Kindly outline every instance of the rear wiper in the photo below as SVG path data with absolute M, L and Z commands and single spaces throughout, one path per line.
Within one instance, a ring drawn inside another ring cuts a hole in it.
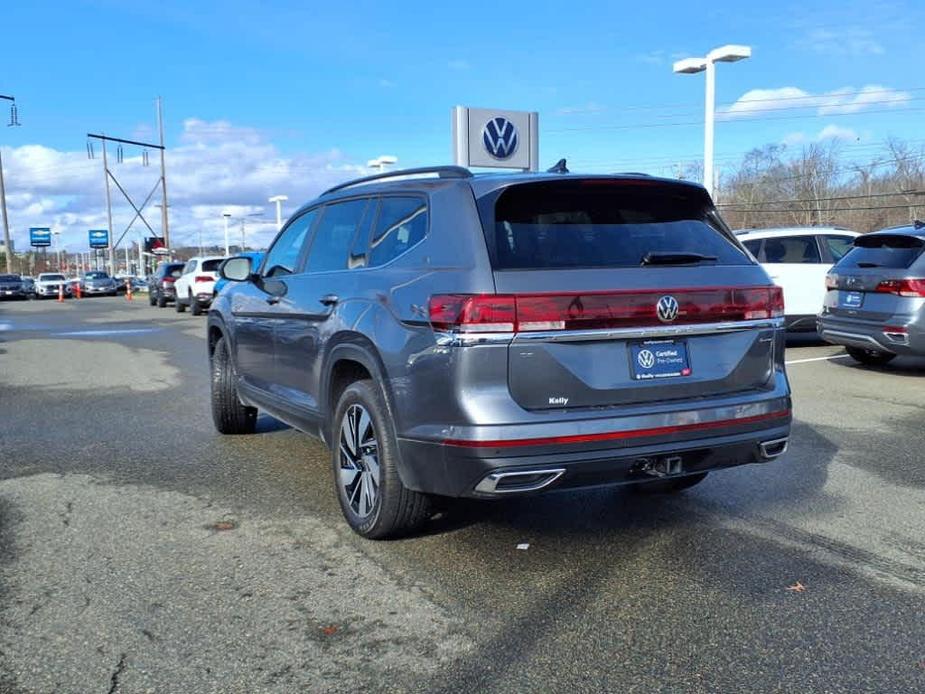
M 654 265 L 676 265 L 697 264 L 703 262 L 718 261 L 717 257 L 695 253 L 681 252 L 648 252 L 642 259 L 641 266 Z

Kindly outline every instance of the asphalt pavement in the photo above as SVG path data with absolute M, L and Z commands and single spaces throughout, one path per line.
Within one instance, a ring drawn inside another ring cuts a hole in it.
M 221 437 L 210 424 L 204 319 L 148 306 L 144 294 L 131 303 L 122 298 L 0 303 L 0 692 L 292 692 L 296 691 L 547 692 L 920 692 L 925 691 L 925 461 L 922 449 L 925 408 L 925 360 L 901 359 L 877 370 L 858 366 L 839 349 L 804 338 L 787 347 L 796 414 L 791 450 L 782 461 L 724 471 L 677 497 L 644 497 L 616 489 L 559 493 L 519 500 L 453 503 L 418 536 L 381 544 L 360 539 L 343 524 L 333 488 L 327 451 L 317 442 L 262 414 L 253 436 Z

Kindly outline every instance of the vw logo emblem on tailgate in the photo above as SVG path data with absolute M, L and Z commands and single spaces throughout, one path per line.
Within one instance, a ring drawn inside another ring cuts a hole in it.
M 644 349 L 638 353 L 637 360 L 640 367 L 647 369 L 651 369 L 655 364 L 655 357 L 652 351 Z
M 518 131 L 512 122 L 503 117 L 495 117 L 488 121 L 483 130 L 483 143 L 486 150 L 493 158 L 501 160 L 509 159 L 516 151 L 519 143 Z
M 679 304 L 673 296 L 667 295 L 659 299 L 656 306 L 657 316 L 660 321 L 665 323 L 674 321 L 677 317 L 679 313 Z

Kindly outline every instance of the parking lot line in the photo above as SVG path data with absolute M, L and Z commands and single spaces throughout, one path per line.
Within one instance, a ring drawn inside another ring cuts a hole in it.
M 787 366 L 792 365 L 813 362 L 831 360 L 850 357 L 846 354 L 837 354 L 835 355 L 792 360 L 784 362 Z

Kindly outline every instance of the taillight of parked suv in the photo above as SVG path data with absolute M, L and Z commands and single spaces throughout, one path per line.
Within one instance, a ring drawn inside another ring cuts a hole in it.
M 899 279 L 897 280 L 885 280 L 880 282 L 877 286 L 875 291 L 878 293 L 886 293 L 904 297 L 920 298 L 925 297 L 925 279 Z
M 168 286 L 172 286 L 175 282 L 176 281 L 174 277 L 166 277 L 161 280 L 161 283 L 162 287 L 167 288 Z
M 195 276 L 194 281 L 195 283 L 208 282 L 214 282 L 215 278 L 211 276 Z
M 522 332 L 609 329 L 647 327 L 668 324 L 696 324 L 776 318 L 784 315 L 783 293 L 779 286 L 741 288 L 666 289 L 626 292 L 599 292 L 554 294 L 480 295 L 434 295 L 429 300 L 429 318 L 434 329 L 467 332 Z

